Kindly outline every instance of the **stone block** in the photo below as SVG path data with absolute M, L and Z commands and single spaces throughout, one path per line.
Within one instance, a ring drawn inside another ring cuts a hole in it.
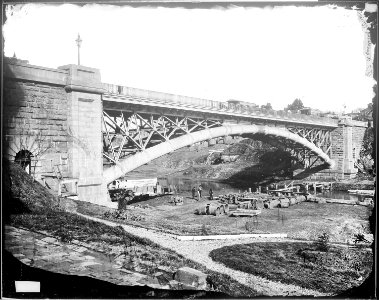
M 55 114 L 49 118 L 52 120 L 67 120 L 67 116 L 63 114 Z
M 199 289 L 206 289 L 206 281 L 207 275 L 202 272 L 192 268 L 187 267 L 183 267 L 179 269 L 178 269 L 174 276 L 174 279 L 179 282 L 187 286 L 191 286 L 196 288 Z

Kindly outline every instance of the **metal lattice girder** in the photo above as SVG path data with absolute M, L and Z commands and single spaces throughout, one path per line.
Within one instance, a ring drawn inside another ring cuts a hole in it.
M 302 145 L 297 143 L 292 140 L 279 137 L 271 137 L 267 135 L 256 134 L 254 135 L 247 135 L 246 137 L 255 139 L 256 140 L 260 140 L 265 142 L 277 148 L 287 152 L 291 154 L 292 159 L 293 163 L 299 163 L 305 168 L 309 168 L 313 167 L 316 163 L 321 161 L 318 155 Z
M 331 153 L 331 143 L 332 145 L 331 137 L 331 133 L 330 129 L 318 128 L 296 127 L 288 127 L 287 129 L 291 132 L 295 133 L 311 142 L 321 149 L 327 154 L 330 155 Z
M 157 115 L 142 113 L 119 111 L 103 111 L 103 154 L 106 159 L 114 163 L 118 162 L 121 159 L 139 152 L 158 144 L 180 136 L 189 133 L 222 125 L 221 121 L 215 120 L 173 116 Z

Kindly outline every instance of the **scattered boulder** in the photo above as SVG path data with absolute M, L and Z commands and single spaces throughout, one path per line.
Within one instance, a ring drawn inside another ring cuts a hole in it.
M 188 267 L 183 267 L 179 269 L 178 269 L 174 275 L 174 280 L 175 280 L 181 283 L 186 286 L 191 286 L 197 289 L 206 289 L 207 283 L 206 278 L 207 280 L 207 275 L 202 272 L 192 268 Z

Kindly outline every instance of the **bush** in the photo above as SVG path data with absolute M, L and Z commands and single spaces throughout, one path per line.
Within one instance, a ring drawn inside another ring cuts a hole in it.
M 201 228 L 201 235 L 208 235 L 208 232 L 205 224 L 203 224 Z
M 112 211 L 106 211 L 103 215 L 104 218 L 109 219 L 125 220 L 134 221 L 143 221 L 146 219 L 142 216 L 138 215 L 132 213 L 132 212 L 125 210 L 117 210 L 117 211 L 110 212 Z
M 66 243 L 71 243 L 73 239 L 74 238 L 72 233 L 69 231 L 63 229 L 59 229 L 53 234 L 58 237 L 59 237 L 60 241 Z
M 134 198 L 134 194 L 133 191 L 124 189 L 116 189 L 112 190 L 109 190 L 109 194 L 112 201 L 113 202 L 118 202 L 119 206 L 119 209 L 125 209 L 126 205 Z
M 354 237 L 354 244 L 357 246 L 362 245 L 359 243 L 371 243 L 365 238 L 364 234 L 358 233 L 359 234 L 355 234 Z
M 329 244 L 330 238 L 329 234 L 325 233 L 323 233 L 323 234 L 319 236 L 317 241 L 315 243 L 316 249 L 320 251 L 326 252 L 329 251 L 330 247 L 330 242 Z
M 252 221 L 248 221 L 245 223 L 245 227 L 246 231 L 250 232 L 253 231 L 254 231 L 255 225 L 256 224 Z

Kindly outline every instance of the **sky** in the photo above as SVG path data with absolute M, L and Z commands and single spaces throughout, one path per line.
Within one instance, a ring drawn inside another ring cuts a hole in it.
M 184 8 L 115 6 L 94 4 L 79 6 L 71 4 L 54 5 L 24 4 L 6 6 L 7 20 L 3 27 L 5 55 L 27 60 L 30 64 L 54 68 L 64 65 L 77 63 L 77 47 L 75 41 L 79 32 L 83 41 L 80 49 L 81 65 L 100 69 L 103 82 L 157 91 L 220 101 L 235 99 L 263 105 L 270 102 L 274 109 L 282 109 L 297 98 L 301 99 L 305 106 L 327 111 L 347 112 L 357 108 L 364 108 L 372 101 L 374 81 L 366 58 L 367 48 L 374 54 L 374 45 L 367 46 L 367 38 L 359 16 L 361 12 L 328 5 L 313 7 L 287 6 L 258 8 L 231 5 L 222 7 L 188 9 Z

